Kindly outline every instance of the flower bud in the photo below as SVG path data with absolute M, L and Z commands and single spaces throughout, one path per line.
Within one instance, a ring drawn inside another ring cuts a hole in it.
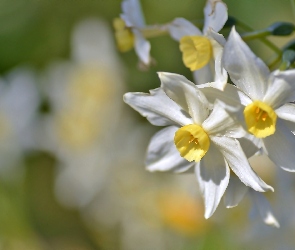
M 286 36 L 292 34 L 293 30 L 294 32 L 295 27 L 292 23 L 284 22 L 276 22 L 267 28 L 267 29 L 272 35 L 277 36 Z

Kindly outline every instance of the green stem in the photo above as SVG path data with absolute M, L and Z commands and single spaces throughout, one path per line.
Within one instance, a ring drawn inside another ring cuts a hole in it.
M 276 53 L 276 57 L 268 64 L 268 67 L 271 68 L 275 66 L 281 59 L 282 55 L 282 53 L 281 49 L 276 46 L 276 45 L 265 38 L 265 36 L 269 35 L 269 32 L 264 30 L 265 31 L 254 31 L 251 27 L 244 23 L 239 20 L 236 19 L 236 23 L 238 27 L 239 26 L 249 34 L 247 34 L 241 35 L 244 40 L 258 39 L 262 42 L 272 50 Z
M 140 30 L 145 38 L 152 38 L 168 34 L 168 25 L 154 25 L 152 26 L 148 26 Z
M 266 30 L 260 30 L 262 31 L 258 31 L 248 32 L 241 35 L 241 36 L 244 41 L 256 39 L 260 39 L 265 37 L 271 34 L 270 33 L 270 32 Z
M 268 66 L 270 69 L 274 68 L 277 63 L 281 60 L 282 55 L 277 55 L 269 64 L 268 62 Z

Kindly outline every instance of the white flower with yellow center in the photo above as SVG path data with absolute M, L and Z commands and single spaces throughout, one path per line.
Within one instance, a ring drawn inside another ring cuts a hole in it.
M 195 25 L 183 18 L 177 18 L 169 25 L 169 32 L 174 39 L 180 42 L 180 49 L 182 52 L 183 61 L 186 67 L 193 71 L 196 83 L 201 84 L 215 81 L 215 88 L 223 89 L 227 81 L 227 74 L 221 64 L 221 60 L 223 48 L 225 41 L 224 37 L 216 32 L 220 31 L 226 22 L 228 17 L 226 4 L 219 0 L 208 0 L 204 9 L 204 18 L 205 16 L 203 31 L 201 32 Z
M 118 123 L 121 129 L 122 125 L 119 121 L 121 109 L 121 102 L 120 97 L 123 93 L 123 86 L 120 63 L 113 43 L 110 29 L 103 20 L 95 19 L 88 19 L 80 22 L 74 28 L 71 41 L 72 47 L 72 60 L 55 62 L 49 66 L 44 77 L 44 86 L 50 107 L 50 113 L 44 115 L 43 124 L 40 134 L 40 146 L 54 154 L 59 161 L 55 185 L 56 194 L 59 201 L 63 204 L 70 207 L 80 207 L 88 205 L 105 185 L 110 168 L 111 161 L 109 153 L 120 132 Z
M 161 80 L 161 88 L 155 89 L 150 91 L 151 94 L 137 93 L 128 93 L 124 95 L 124 101 L 148 119 L 153 125 L 160 126 L 169 126 L 158 132 L 152 139 L 148 148 L 146 163 L 148 171 L 172 171 L 178 173 L 194 169 L 205 201 L 205 218 L 209 218 L 215 211 L 228 185 L 230 174 L 230 168 L 241 180 L 246 185 L 257 191 L 262 192 L 273 189 L 262 181 L 251 168 L 245 155 L 237 139 L 244 136 L 245 132 L 232 116 L 227 112 L 219 101 L 215 102 L 212 112 L 210 113 L 208 101 L 202 92 L 191 82 L 184 77 L 179 75 L 167 73 L 158 73 Z
M 144 16 L 143 16 L 140 4 L 138 0 L 124 0 L 121 5 L 123 13 L 121 14 L 120 18 L 115 18 L 113 23 L 115 30 L 115 35 L 117 43 L 118 48 L 121 52 L 125 52 L 132 49 L 134 47 L 135 51 L 141 62 L 145 64 L 145 65 L 149 65 L 151 61 L 150 54 L 151 44 L 146 40 L 141 31 L 145 26 Z
M 295 70 L 279 71 L 278 70 L 271 73 L 263 61 L 256 56 L 242 40 L 238 33 L 233 28 L 224 49 L 223 62 L 225 68 L 228 72 L 232 81 L 245 95 L 240 95 L 241 103 L 245 106 L 244 115 L 246 125 L 249 132 L 261 140 L 263 147 L 271 160 L 278 166 L 287 171 L 295 172 L 295 156 L 294 152 L 295 144 L 295 137 L 290 130 L 284 120 L 291 122 L 295 122 L 295 105 L 288 102 L 295 101 Z

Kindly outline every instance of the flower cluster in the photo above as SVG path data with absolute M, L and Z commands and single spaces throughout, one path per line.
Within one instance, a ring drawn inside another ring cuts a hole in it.
M 271 72 L 268 66 L 254 54 L 233 26 L 227 40 L 219 32 L 228 20 L 227 5 L 220 0 L 207 0 L 204 10 L 204 26 L 202 31 L 186 19 L 178 18 L 164 25 L 147 26 L 143 20 L 139 2 L 135 0 L 124 0 L 122 4 L 123 14 L 114 23 L 118 45 L 122 51 L 134 47 L 141 62 L 148 65 L 150 61 L 150 45 L 148 41 L 149 35 L 166 33 L 179 43 L 184 65 L 193 72 L 195 83 L 178 74 L 159 72 L 161 86 L 147 93 L 125 93 L 124 101 L 148 120 L 152 125 L 165 127 L 153 136 L 148 147 L 145 163 L 148 171 L 171 171 L 175 173 L 193 172 L 196 176 L 205 204 L 205 218 L 209 218 L 215 211 L 223 196 L 226 207 L 234 207 L 240 202 L 248 190 L 265 223 L 278 227 L 279 225 L 272 213 L 270 206 L 261 192 L 274 191 L 272 187 L 265 183 L 251 167 L 248 159 L 255 154 L 266 154 L 278 167 L 290 172 L 295 172 L 295 155 L 293 151 L 295 147 L 295 137 L 293 133 L 295 129 L 295 93 L 295 70 L 283 67 Z

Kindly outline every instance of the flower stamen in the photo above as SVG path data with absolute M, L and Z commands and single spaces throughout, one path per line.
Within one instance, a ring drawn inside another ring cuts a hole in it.
M 191 137 L 191 141 L 190 139 L 189 143 L 195 142 L 193 143 L 198 144 L 199 143 L 197 138 L 194 138 L 192 134 Z
M 256 107 L 255 113 L 257 114 L 256 119 L 257 123 L 259 120 L 265 121 L 266 121 L 266 120 L 268 116 L 268 114 L 263 110 L 262 110 L 258 107 Z

